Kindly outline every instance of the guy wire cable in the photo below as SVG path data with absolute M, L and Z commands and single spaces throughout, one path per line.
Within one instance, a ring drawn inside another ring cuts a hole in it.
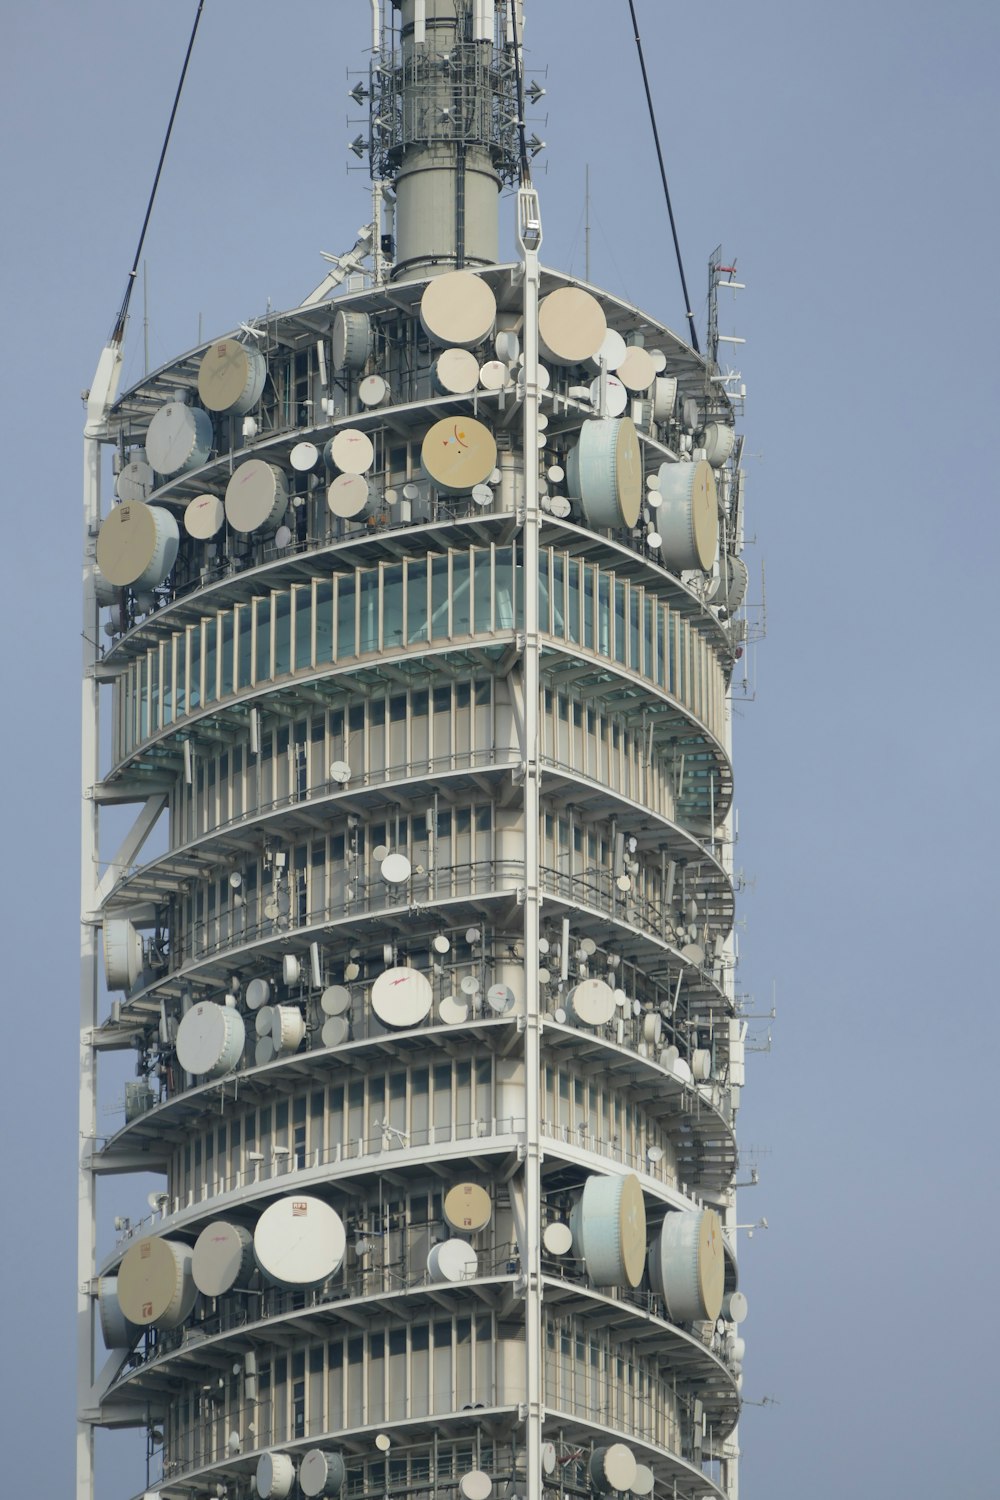
M 633 0 L 628 0 L 636 45 L 659 167 L 674 245 L 684 300 L 692 347 L 696 353 L 701 353 L 683 266 L 680 247 L 667 179 L 651 93 Z
M 205 0 L 198 0 L 197 10 L 158 163 L 124 297 L 110 341 L 113 345 L 120 345 L 123 340 L 129 305 L 158 186 L 171 136 Z

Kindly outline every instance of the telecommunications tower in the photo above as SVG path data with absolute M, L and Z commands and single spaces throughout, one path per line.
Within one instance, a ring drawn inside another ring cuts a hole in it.
M 742 485 L 733 405 L 715 359 L 625 301 L 539 263 L 543 224 L 525 119 L 521 0 L 374 0 L 371 69 L 353 96 L 368 109 L 374 220 L 306 302 L 179 356 L 117 396 L 118 340 L 104 352 L 89 398 L 84 471 L 85 547 L 78 1500 L 92 1500 L 95 1429 L 140 1428 L 148 1455 L 133 1492 L 179 1500 L 344 1496 L 344 1500 L 622 1495 L 736 1500 L 744 1297 L 738 1288 L 734 1178 L 745 1030 L 735 1005 L 729 681 L 743 636 Z M 116 1218 L 114 1249 L 98 1254 L 97 1209 L 131 1173 L 155 1174 L 147 1218 Z M 98 1084 L 109 1053 L 133 1056 L 122 1124 L 102 1131 Z M 514 256 L 500 258 L 497 201 L 506 186 L 517 195 Z

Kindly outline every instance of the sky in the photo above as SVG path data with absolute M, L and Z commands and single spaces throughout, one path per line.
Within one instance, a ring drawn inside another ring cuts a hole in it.
M 740 1136 L 761 1181 L 741 1196 L 741 1222 L 769 1221 L 742 1245 L 742 1283 L 749 1297 L 741 1500 L 838 1500 L 845 1494 L 991 1494 L 997 1316 L 990 1268 L 999 1229 L 992 1088 L 999 1043 L 994 959 L 998 725 L 991 605 L 997 554 L 995 455 L 998 319 L 992 252 L 1000 240 L 996 176 L 998 6 L 921 0 L 755 0 L 714 6 L 635 0 L 686 267 L 702 329 L 707 256 L 720 241 L 748 287 L 721 314 L 748 389 L 746 416 L 752 619 L 767 635 L 751 655 L 736 727 L 741 977 L 763 1051 L 751 1057 Z M 5 0 L 0 85 L 0 190 L 4 207 L 7 608 L 13 639 L 3 662 L 8 1052 L 2 1093 L 6 1379 L 1 1421 L 9 1486 L 65 1495 L 73 1482 L 81 393 L 88 386 L 123 293 L 194 12 L 194 0 Z M 323 276 L 320 250 L 345 251 L 369 216 L 368 180 L 345 147 L 362 126 L 346 93 L 367 66 L 371 14 L 365 0 L 208 0 L 144 252 L 151 366 L 266 309 L 295 305 Z M 530 123 L 548 146 L 537 162 L 546 265 L 584 273 L 584 173 L 590 168 L 590 279 L 681 329 L 684 312 L 625 0 L 526 0 L 527 73 L 548 90 Z M 119 1439 L 101 1445 L 101 1500 L 126 1500 L 142 1476 L 117 1457 Z M 142 289 L 134 298 L 123 386 L 143 373 Z

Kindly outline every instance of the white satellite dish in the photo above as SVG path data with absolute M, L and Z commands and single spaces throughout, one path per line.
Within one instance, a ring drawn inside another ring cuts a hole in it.
M 387 1453 L 391 1447 L 391 1438 L 386 1434 L 380 1433 L 375 1436 L 374 1443 L 375 1447 L 382 1453 Z
M 270 997 L 270 987 L 268 981 L 262 978 L 254 978 L 248 983 L 246 991 L 246 1002 L 250 1010 L 257 1010 L 266 1005 Z
M 301 975 L 301 966 L 298 957 L 293 954 L 285 954 L 282 960 L 282 974 L 284 985 L 289 986 L 299 983 Z
M 307 472 L 315 468 L 319 462 L 320 456 L 320 451 L 317 445 L 311 442 L 304 441 L 294 445 L 290 453 L 290 461 L 292 468 L 298 472 Z
M 431 1007 L 433 997 L 430 983 L 420 971 L 404 967 L 394 967 L 386 970 L 375 979 L 371 991 L 371 1004 L 377 1018 L 385 1025 L 398 1028 L 406 1028 L 417 1024 L 426 1017 Z
M 443 934 L 436 934 L 432 940 L 431 945 L 435 953 L 442 955 L 446 954 L 450 951 L 451 945 L 450 940 Z
M 486 996 L 488 1004 L 493 1011 L 499 1014 L 507 1014 L 514 1008 L 516 1001 L 513 990 L 503 983 L 490 986 Z
M 346 785 L 349 781 L 351 777 L 351 768 L 348 762 L 341 760 L 336 760 L 331 763 L 329 770 L 330 779 L 336 783 L 342 785 Z
M 407 856 L 399 852 L 387 854 L 382 860 L 380 867 L 380 876 L 387 885 L 396 885 L 403 884 L 410 879 L 412 872 L 411 864 Z
M 570 1254 L 572 1247 L 572 1233 L 568 1224 L 562 1221 L 553 1221 L 547 1225 L 543 1232 L 543 1245 L 547 1253 L 558 1256 L 564 1256 Z
M 438 1005 L 438 1017 L 446 1025 L 462 1024 L 469 1019 L 469 1006 L 465 1001 L 457 999 L 453 996 L 449 995 L 442 998 Z

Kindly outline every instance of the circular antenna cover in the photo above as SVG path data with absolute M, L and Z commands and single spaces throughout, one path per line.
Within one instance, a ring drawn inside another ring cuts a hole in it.
M 193 1248 L 192 1271 L 195 1285 L 203 1295 L 215 1297 L 223 1295 L 248 1278 L 254 1269 L 253 1238 L 247 1229 L 226 1221 L 215 1221 L 204 1227 Z
M 222 1077 L 234 1068 L 242 1055 L 246 1037 L 245 1024 L 238 1010 L 211 1002 L 201 1002 L 185 1013 L 180 1022 L 176 1040 L 177 1059 L 184 1071 L 200 1077 Z
M 638 1286 L 641 1280 L 646 1256 L 646 1223 L 644 1199 L 638 1179 L 633 1173 L 623 1177 L 592 1176 L 587 1179 L 579 1206 L 580 1246 L 591 1281 L 598 1286 Z
M 371 996 L 372 1009 L 383 1024 L 394 1028 L 405 1028 L 419 1024 L 429 1013 L 433 997 L 430 983 L 421 972 L 407 967 L 395 967 L 387 970 L 378 976 L 372 985 Z
M 227 485 L 225 497 L 225 511 L 228 522 L 234 531 L 240 534 L 248 534 L 259 529 L 275 529 L 283 518 L 287 505 L 287 485 L 283 471 L 261 459 L 250 459 L 239 466 L 232 475 Z
M 205 463 L 212 449 L 213 439 L 212 421 L 207 412 L 178 401 L 172 401 L 163 405 L 154 415 L 147 431 L 145 443 L 148 462 L 157 474 L 170 476 L 188 471 Z
M 235 340 L 225 339 L 212 344 L 202 358 L 198 376 L 198 396 L 208 411 L 241 415 L 249 411 L 261 397 L 266 376 L 266 361 L 256 345 L 244 345 Z
M 477 485 L 487 481 L 496 463 L 497 449 L 493 435 L 483 423 L 471 418 L 447 418 L 434 424 L 424 438 L 421 450 L 421 461 L 425 471 L 441 490 L 447 493 L 468 493 Z
M 164 508 L 135 501 L 114 506 L 102 523 L 96 545 L 96 562 L 105 579 L 116 587 L 154 588 L 160 584 L 170 571 L 177 556 L 179 537 L 177 522 L 172 513 Z
M 374 461 L 374 447 L 371 440 L 366 433 L 359 429 L 345 428 L 335 434 L 326 446 L 325 456 L 329 464 L 343 474 L 361 475 L 370 469 Z
M 436 343 L 470 349 L 481 343 L 491 334 L 496 316 L 496 302 L 492 289 L 483 278 L 467 270 L 457 270 L 440 275 L 429 282 L 421 297 L 420 318 L 424 329 L 430 339 Z
M 443 1216 L 450 1228 L 460 1233 L 474 1233 L 480 1231 L 490 1222 L 492 1206 L 489 1194 L 480 1184 L 464 1182 L 453 1186 L 444 1197 Z
M 546 1251 L 551 1255 L 560 1256 L 568 1255 L 572 1249 L 572 1233 L 568 1224 L 562 1221 L 555 1221 L 547 1225 L 543 1233 L 543 1244 Z
M 662 540 L 664 560 L 669 568 L 678 572 L 690 569 L 709 570 L 713 565 L 718 543 L 718 510 L 715 474 L 709 463 L 702 460 L 694 463 L 664 463 L 659 470 L 659 491 L 661 502 L 657 523 Z
M 580 499 L 588 524 L 604 528 L 635 527 L 639 517 L 643 491 L 641 454 L 637 430 L 629 417 L 588 419 L 582 426 L 578 443 L 568 456 L 567 479 L 571 492 Z
M 279 1199 L 267 1208 L 258 1221 L 254 1235 L 254 1253 L 260 1270 L 275 1284 L 290 1288 L 319 1285 L 340 1268 L 346 1248 L 346 1234 L 340 1217 L 332 1207 L 315 1197 L 290 1195 Z
M 217 496 L 210 494 L 202 494 L 193 498 L 186 507 L 184 514 L 184 528 L 189 536 L 197 540 L 208 540 L 218 534 L 225 522 L 225 511 L 223 503 Z
M 177 1328 L 192 1311 L 197 1291 L 192 1275 L 192 1252 L 190 1246 L 154 1235 L 134 1243 L 122 1258 L 117 1277 L 117 1293 L 122 1312 L 129 1321 L 142 1327 L 155 1326 L 162 1329 Z
M 543 351 L 553 362 L 563 365 L 574 365 L 591 358 L 600 350 L 607 332 L 607 324 L 603 309 L 595 297 L 580 288 L 564 287 L 551 292 L 541 302 L 539 308 L 539 336 Z

